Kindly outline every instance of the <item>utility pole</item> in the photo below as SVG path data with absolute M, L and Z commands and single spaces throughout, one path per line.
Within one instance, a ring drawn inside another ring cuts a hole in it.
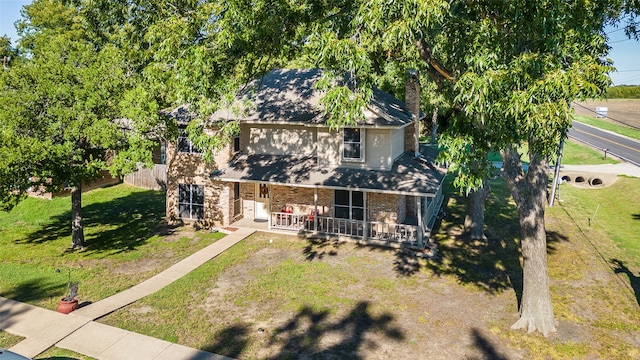
M 552 207 L 554 203 L 556 189 L 558 185 L 560 167 L 562 156 L 564 144 L 564 137 L 561 141 L 555 168 L 553 183 L 550 196 L 548 201 L 549 203 L 549 207 Z

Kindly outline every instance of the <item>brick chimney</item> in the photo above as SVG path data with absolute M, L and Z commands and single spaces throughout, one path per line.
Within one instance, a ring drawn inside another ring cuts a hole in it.
M 413 117 L 414 121 L 413 125 L 409 126 L 405 128 L 405 151 L 413 151 L 416 157 L 420 157 L 419 144 L 419 127 L 420 105 L 420 88 L 419 73 L 413 69 L 408 69 L 406 81 L 405 103 L 407 108 Z

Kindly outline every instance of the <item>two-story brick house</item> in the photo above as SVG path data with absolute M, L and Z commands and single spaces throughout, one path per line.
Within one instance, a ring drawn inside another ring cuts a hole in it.
M 315 236 L 346 236 L 383 245 L 405 244 L 422 247 L 429 235 L 442 201 L 442 181 L 446 171 L 434 165 L 435 149 L 419 145 L 414 114 L 419 113 L 419 85 L 416 78 L 410 76 L 407 82 L 407 105 L 388 94 L 376 89 L 365 113 L 366 119 L 356 127 L 330 130 L 318 102 L 323 94 L 314 85 L 321 75 L 321 70 L 307 70 L 276 70 L 249 84 L 243 96 L 250 97 L 251 106 L 241 117 L 226 111 L 218 111 L 213 117 L 236 120 L 240 123 L 240 134 L 228 147 L 215 155 L 215 162 L 207 164 L 185 136 L 178 137 L 178 143 L 167 145 L 167 220 L 172 221 L 194 221 L 206 226 L 225 226 L 241 219 L 266 222 L 268 228 L 294 231 Z M 183 106 L 171 112 L 181 124 L 188 121 L 188 111 Z

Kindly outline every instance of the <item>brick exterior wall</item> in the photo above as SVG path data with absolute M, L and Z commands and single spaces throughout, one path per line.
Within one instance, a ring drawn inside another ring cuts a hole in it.
M 307 214 L 314 209 L 314 189 L 307 188 L 280 186 L 272 186 L 271 201 L 271 212 L 281 212 L 284 207 L 288 206 L 292 207 L 292 213 L 301 214 Z
M 367 209 L 368 215 L 368 220 L 376 222 L 382 222 L 390 224 L 394 224 L 401 223 L 404 219 L 404 204 L 405 206 L 404 196 L 392 194 L 368 193 Z
M 412 125 L 405 128 L 405 151 L 418 152 L 419 123 L 418 118 L 420 115 L 420 87 L 419 74 L 414 70 L 409 70 L 407 74 L 405 89 L 405 103 L 410 112 L 414 115 L 416 122 Z
M 415 127 L 415 123 L 412 123 L 412 124 L 405 127 L 404 130 L 404 145 L 404 150 L 406 151 L 415 152 L 416 144 Z
M 330 189 L 318 189 L 318 199 L 317 203 L 318 207 L 318 215 L 323 216 L 327 216 L 331 217 L 334 215 L 333 213 L 334 195 L 334 191 Z
M 211 172 L 218 169 L 218 164 L 226 165 L 232 156 L 231 145 L 226 147 L 214 156 L 214 161 L 208 164 L 202 158 L 202 154 L 179 153 L 175 143 L 169 142 L 166 148 L 168 170 L 167 177 L 166 219 L 169 224 L 181 224 L 185 222 L 192 223 L 197 227 L 209 228 L 215 226 L 228 225 L 233 213 L 233 184 L 214 181 L 210 179 Z M 181 219 L 178 212 L 178 184 L 192 184 L 204 186 L 204 218 L 200 220 Z

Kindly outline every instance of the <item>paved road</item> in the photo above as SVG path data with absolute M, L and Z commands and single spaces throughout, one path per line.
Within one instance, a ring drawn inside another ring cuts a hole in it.
M 568 135 L 569 137 L 585 143 L 600 150 L 607 149 L 607 153 L 614 155 L 626 161 L 634 164 L 640 167 L 640 142 L 635 140 L 606 131 L 575 121 L 573 121 L 573 126 L 570 130 Z

